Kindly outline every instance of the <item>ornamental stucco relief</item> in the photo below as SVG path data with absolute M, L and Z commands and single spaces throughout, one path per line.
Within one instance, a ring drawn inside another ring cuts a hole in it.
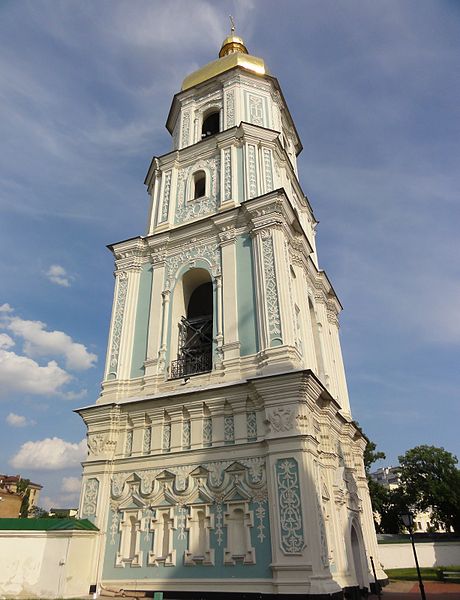
M 170 256 L 166 260 L 165 283 L 165 289 L 168 290 L 172 287 L 174 279 L 180 267 L 197 259 L 204 259 L 209 265 L 212 273 L 214 277 L 220 275 L 221 263 L 220 248 L 218 243 L 205 243 L 192 239 L 189 243 L 183 246 L 180 251 Z
M 266 413 L 269 426 L 271 432 L 286 432 L 290 431 L 294 428 L 294 424 L 296 420 L 296 411 L 294 408 L 286 407 L 277 407 L 272 409 L 267 409 Z
M 235 110 L 234 91 L 232 90 L 227 91 L 225 96 L 226 106 L 226 116 L 227 128 L 235 127 Z
M 249 109 L 250 123 L 260 126 L 264 126 L 264 120 L 263 99 L 262 97 L 250 94 L 249 97 Z
M 224 150 L 224 195 L 224 200 L 227 201 L 232 198 L 232 173 L 231 154 L 231 150 L 232 149 L 228 148 Z
M 178 176 L 178 198 L 175 219 L 175 223 L 179 224 L 195 218 L 201 217 L 216 211 L 218 202 L 218 175 L 220 168 L 220 159 L 217 157 L 209 159 L 197 161 L 193 166 L 180 170 Z M 190 182 L 190 174 L 199 170 L 204 170 L 210 178 L 209 195 L 204 196 L 197 198 L 188 197 L 186 187 L 187 182 Z
M 165 175 L 165 180 L 162 198 L 160 222 L 164 222 L 168 219 L 169 209 L 171 190 L 171 184 L 172 172 L 168 171 Z
M 88 517 L 96 515 L 97 505 L 99 486 L 99 480 L 96 478 L 88 479 L 85 485 L 85 489 L 82 508 L 82 517 Z
M 263 252 L 263 262 L 265 279 L 267 312 L 268 322 L 268 331 L 271 346 L 276 341 L 281 341 L 281 322 L 279 306 L 277 285 L 275 269 L 273 241 L 270 233 L 264 237 L 262 242 Z
M 279 516 L 280 528 L 280 542 L 281 548 L 285 554 L 300 554 L 305 546 L 303 526 L 302 512 L 298 466 L 296 459 L 292 458 L 278 459 L 276 463 L 276 478 L 278 497 Z
M 111 350 L 110 349 L 109 375 L 113 373 L 116 377 L 116 372 L 118 365 L 118 360 L 120 348 L 120 344 L 123 321 L 124 311 L 126 300 L 128 284 L 128 274 L 122 271 L 117 274 L 118 282 L 118 288 L 117 293 L 115 313 L 113 322 Z

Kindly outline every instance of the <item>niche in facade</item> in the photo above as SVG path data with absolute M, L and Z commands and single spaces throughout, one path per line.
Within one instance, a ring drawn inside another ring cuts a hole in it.
M 193 199 L 197 199 L 206 196 L 206 176 L 205 171 L 201 170 L 196 172 L 193 176 Z

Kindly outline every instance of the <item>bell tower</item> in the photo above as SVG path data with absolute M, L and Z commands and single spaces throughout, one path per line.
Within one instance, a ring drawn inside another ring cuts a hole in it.
M 92 519 L 100 528 L 98 581 L 120 588 L 211 596 L 224 590 L 233 593 L 342 597 L 344 589 L 368 588 L 372 579 L 369 556 L 377 557 L 377 546 L 363 461 L 366 440 L 352 420 L 338 333 L 339 301 L 325 272 L 319 268 L 315 244 L 317 221 L 298 180 L 297 155 L 303 149 L 277 79 L 270 75 L 263 60 L 249 54 L 244 41 L 232 31 L 220 48 L 219 58 L 185 78 L 181 91 L 174 96 L 166 125 L 173 141 L 170 153 L 152 159 L 145 181 L 150 199 L 146 234 L 109 246 L 115 257 L 115 292 L 102 392 L 95 405 L 78 410 L 88 427 L 89 456 L 85 463 L 80 515 Z

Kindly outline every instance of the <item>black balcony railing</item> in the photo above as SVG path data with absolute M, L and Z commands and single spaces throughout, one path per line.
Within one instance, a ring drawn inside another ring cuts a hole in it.
M 204 354 L 184 356 L 179 358 L 171 363 L 170 376 L 172 379 L 181 378 L 192 375 L 212 371 L 212 356 L 209 352 Z

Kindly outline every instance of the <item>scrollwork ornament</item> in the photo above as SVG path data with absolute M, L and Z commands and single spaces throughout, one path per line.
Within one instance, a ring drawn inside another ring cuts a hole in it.
M 173 279 L 180 267 L 187 263 L 191 264 L 198 259 L 202 259 L 207 262 L 214 276 L 220 274 L 221 268 L 220 264 L 221 262 L 220 249 L 218 243 L 204 243 L 192 238 L 189 243 L 185 245 L 179 252 L 167 258 L 166 263 L 166 267 L 165 284 L 166 290 L 170 289 L 173 283 Z
M 85 485 L 85 490 L 84 494 L 82 511 L 84 516 L 95 516 L 96 514 L 98 496 L 99 486 L 99 480 L 96 478 L 88 479 Z
M 226 98 L 226 104 L 227 124 L 227 128 L 235 127 L 235 117 L 234 94 L 234 90 L 230 90 L 226 92 L 225 100 Z
M 263 252 L 263 260 L 265 280 L 266 290 L 266 296 L 268 323 L 269 334 L 271 343 L 276 339 L 280 339 L 281 335 L 281 321 L 279 305 L 275 266 L 273 242 L 271 235 L 262 240 Z
M 274 189 L 272 165 L 271 152 L 268 148 L 263 148 L 263 157 L 265 176 L 265 182 L 266 192 L 270 192 Z
M 232 171 L 231 154 L 231 150 L 232 149 L 228 148 L 224 150 L 224 200 L 227 201 L 231 199 L 232 195 Z
M 162 222 L 166 221 L 168 217 L 171 191 L 171 184 L 172 172 L 168 171 L 165 175 L 165 180 L 163 193 L 162 198 L 161 221 Z
M 257 186 L 256 163 L 256 150 L 254 145 L 248 145 L 248 169 L 249 191 L 249 199 L 253 198 L 257 196 Z
M 278 459 L 276 463 L 276 475 L 280 521 L 281 547 L 285 554 L 300 554 L 304 547 L 304 538 L 302 512 L 298 468 L 297 461 L 293 458 L 288 458 L 284 459 Z
M 182 147 L 185 147 L 189 145 L 190 131 L 190 114 L 187 110 L 183 115 L 182 120 Z
M 115 312 L 112 330 L 112 340 L 110 356 L 110 370 L 115 373 L 118 366 L 118 360 L 123 322 L 125 304 L 126 300 L 128 284 L 128 276 L 125 271 L 117 272 L 118 286 Z

